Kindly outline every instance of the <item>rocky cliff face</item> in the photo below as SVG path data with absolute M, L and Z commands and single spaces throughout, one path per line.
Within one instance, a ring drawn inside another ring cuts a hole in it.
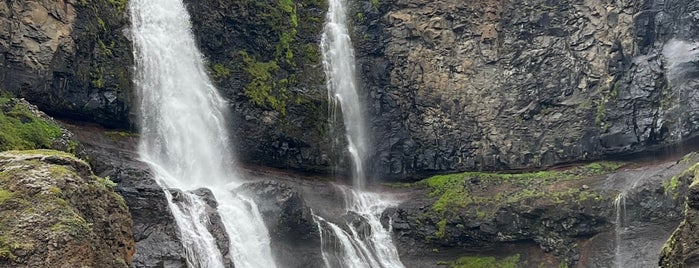
M 94 176 L 86 163 L 70 155 L 54 151 L 42 150 L 38 151 L 12 151 L 0 153 L 0 266 L 13 267 L 130 267 L 134 249 L 130 215 L 123 199 L 113 191 L 114 184 L 109 180 Z
M 613 2 L 581 0 L 563 3 L 540 1 L 437 1 L 403 0 L 395 2 L 361 1 L 353 2 L 353 30 L 363 91 L 374 132 L 374 170 L 378 176 L 404 178 L 426 173 L 482 169 L 511 169 L 544 167 L 559 163 L 599 158 L 612 154 L 636 152 L 674 144 L 695 135 L 697 97 L 692 89 L 697 82 L 695 41 L 698 4 L 689 0 L 663 1 L 626 0 Z M 308 0 L 269 2 L 239 0 L 235 1 L 188 1 L 194 31 L 207 58 L 211 77 L 231 103 L 240 157 L 244 162 L 325 173 L 344 158 L 333 153 L 327 120 L 329 111 L 318 44 L 326 7 L 325 1 Z M 55 1 L 14 1 L 0 4 L 0 52 L 5 55 L 0 64 L 4 74 L 0 78 L 5 89 L 27 98 L 54 115 L 98 122 L 108 126 L 129 127 L 130 102 L 133 96 L 131 79 L 132 53 L 126 29 L 125 1 Z
M 698 98 L 689 88 L 696 84 L 696 32 L 698 4 L 694 1 L 571 1 L 554 3 L 550 1 L 438 1 L 402 0 L 393 2 L 358 1 L 355 5 L 355 37 L 360 67 L 376 135 L 376 172 L 404 177 L 415 173 L 475 169 L 510 169 L 549 166 L 556 163 L 592 159 L 607 155 L 645 150 L 652 146 L 673 144 L 695 134 L 697 116 L 693 111 Z
M 231 103 L 234 118 L 231 130 L 238 137 L 236 147 L 241 158 L 245 162 L 285 168 L 327 172 L 333 159 L 328 128 L 327 96 L 320 52 L 318 48 L 327 2 L 318 0 L 254 1 L 245 0 L 225 1 L 188 1 L 187 5 L 192 15 L 193 29 L 201 48 L 209 63 L 210 75 L 220 91 Z
M 31 0 L 27 1 L 3 1 L 0 6 L 0 87 L 4 90 L 25 98 L 50 114 L 74 119 L 92 121 L 112 127 L 129 127 L 128 117 L 132 94 L 131 72 L 133 63 L 130 43 L 122 32 L 127 20 L 125 14 L 126 0 L 120 1 L 97 0 L 93 1 L 61 0 L 52 0 L 46 1 Z

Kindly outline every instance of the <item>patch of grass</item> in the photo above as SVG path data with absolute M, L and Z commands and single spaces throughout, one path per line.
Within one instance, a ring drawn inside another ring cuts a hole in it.
M 451 268 L 516 268 L 518 263 L 520 262 L 520 254 L 515 254 L 515 255 L 499 260 L 494 257 L 475 257 L 471 256 L 458 258 L 459 259 L 451 264 Z
M 621 167 L 625 163 L 617 162 L 598 162 L 565 170 L 544 171 L 510 174 L 497 173 L 469 172 L 434 176 L 416 183 L 417 185 L 429 188 L 429 194 L 434 200 L 427 213 L 422 216 L 426 219 L 433 219 L 429 222 L 435 222 L 437 230 L 434 234 L 434 238 L 442 239 L 446 237 L 449 217 L 461 209 L 467 209 L 475 219 L 486 221 L 490 218 L 494 217 L 499 208 L 512 204 L 516 205 L 531 202 L 544 202 L 552 205 L 573 202 L 581 203 L 588 202 L 604 202 L 603 197 L 597 192 L 584 189 L 575 180 L 593 176 L 597 176 L 611 172 Z
M 13 192 L 6 190 L 0 189 L 0 205 L 1 205 L 7 200 L 11 199 L 13 196 Z
M 28 107 L 17 101 L 5 98 L 0 98 L 0 151 L 11 150 L 22 150 L 42 148 L 50 148 L 54 139 L 61 137 L 62 133 L 61 128 L 56 124 L 38 117 L 32 113 Z

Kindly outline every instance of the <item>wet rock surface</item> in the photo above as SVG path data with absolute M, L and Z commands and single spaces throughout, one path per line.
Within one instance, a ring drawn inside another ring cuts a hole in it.
M 539 265 L 556 266 L 560 262 L 573 267 L 609 267 L 619 264 L 631 267 L 646 267 L 655 263 L 661 247 L 670 231 L 681 219 L 683 206 L 682 197 L 686 195 L 688 185 L 687 170 L 697 158 L 693 156 L 682 161 L 656 164 L 629 165 L 604 175 L 585 175 L 572 181 L 562 180 L 555 183 L 559 189 L 552 188 L 536 183 L 536 178 L 510 181 L 505 177 L 499 177 L 500 182 L 493 183 L 486 175 L 481 174 L 479 183 L 471 186 L 474 175 L 463 174 L 464 186 L 454 185 L 450 187 L 465 187 L 469 189 L 470 203 L 462 206 L 456 201 L 443 212 L 438 209 L 443 198 L 427 188 L 421 193 L 410 193 L 411 198 L 395 208 L 388 210 L 384 215 L 392 220 L 395 241 L 407 267 L 437 267 L 437 263 L 457 259 L 462 256 L 504 256 L 519 253 L 524 267 L 535 267 Z M 522 194 L 516 187 L 526 189 L 533 184 L 546 194 L 539 196 L 533 193 Z M 481 193 L 490 193 L 494 191 L 502 193 L 506 199 L 480 198 Z M 615 199 L 623 192 L 626 197 L 622 210 L 615 205 Z M 528 247 L 515 246 L 523 243 L 535 244 L 540 250 L 524 250 Z M 511 250 L 498 250 L 513 246 Z M 621 240 L 617 241 L 617 231 Z
M 272 251 L 281 267 L 322 267 L 323 261 L 320 249 L 320 238 L 318 229 L 312 217 L 310 208 L 306 204 L 303 198 L 295 188 L 282 182 L 272 181 L 263 181 L 244 184 L 238 191 L 247 192 L 257 204 L 272 239 Z
M 230 254 L 230 240 L 226 231 L 225 226 L 222 221 L 221 217 L 218 212 L 218 203 L 210 189 L 203 188 L 186 192 L 176 189 L 170 189 L 168 190 L 172 196 L 172 200 L 175 205 L 181 206 L 187 206 L 191 207 L 191 204 L 187 204 L 191 199 L 186 198 L 185 195 L 191 194 L 202 200 L 207 205 L 204 209 L 206 214 L 206 227 L 208 231 L 216 241 L 216 245 L 223 258 L 223 265 L 227 268 L 234 268 L 233 260 Z

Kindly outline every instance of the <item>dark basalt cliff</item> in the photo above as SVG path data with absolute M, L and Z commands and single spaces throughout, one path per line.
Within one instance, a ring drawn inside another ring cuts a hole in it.
M 328 109 L 323 68 L 321 62 L 321 53 L 318 46 L 323 25 L 326 3 L 320 0 L 253 1 L 249 0 L 219 1 L 186 1 L 192 17 L 193 29 L 203 54 L 207 57 L 211 77 L 220 91 L 230 102 L 234 119 L 230 130 L 237 136 L 236 148 L 241 161 L 269 166 L 320 172 L 327 172 L 332 163 L 330 140 L 328 133 Z
M 351 13 L 360 80 L 374 136 L 373 174 L 382 178 L 413 178 L 432 173 L 472 170 L 527 169 L 641 151 L 660 146 L 670 146 L 695 135 L 697 97 L 693 89 L 697 82 L 696 61 L 697 3 L 692 1 L 578 1 L 559 3 L 540 1 L 437 1 L 403 0 L 395 2 L 354 1 Z M 327 3 L 315 0 L 279 1 L 236 1 L 187 1 L 195 33 L 214 82 L 230 102 L 239 157 L 246 163 L 316 172 L 329 172 L 334 163 L 347 161 L 332 152 L 332 135 L 342 142 L 342 128 L 329 129 L 329 111 L 319 42 Z M 0 3 L 0 50 L 3 54 L 0 79 L 4 88 L 31 101 L 50 114 L 124 128 L 135 126 L 128 114 L 133 113 L 132 57 L 125 1 L 29 1 Z
M 697 80 L 696 63 L 697 13 L 699 5 L 696 1 L 490 1 L 439 1 L 401 0 L 373 5 L 366 1 L 356 1 L 354 17 L 357 54 L 376 137 L 375 171 L 380 174 L 406 176 L 422 173 L 480 169 L 512 169 L 542 167 L 564 162 L 593 159 L 614 154 L 642 151 L 657 146 L 671 145 L 696 134 L 697 96 L 694 89 Z

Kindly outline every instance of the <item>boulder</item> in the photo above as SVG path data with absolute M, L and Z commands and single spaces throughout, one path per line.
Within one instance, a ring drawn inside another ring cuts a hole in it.
M 132 223 L 127 206 L 121 196 L 114 192 L 115 184 L 108 179 L 98 177 L 93 174 L 88 164 L 66 153 L 46 150 L 34 151 L 10 151 L 0 153 L 0 267 L 131 267 L 135 248 L 132 231 Z

